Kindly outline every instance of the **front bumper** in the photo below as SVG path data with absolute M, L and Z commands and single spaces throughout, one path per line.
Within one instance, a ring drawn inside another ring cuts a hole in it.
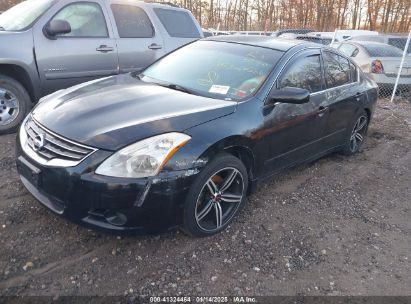
M 98 150 L 74 167 L 53 167 L 42 165 L 30 158 L 23 150 L 18 135 L 16 148 L 17 168 L 23 183 L 29 192 L 45 206 L 60 215 L 82 225 L 106 231 L 144 233 L 156 233 L 179 226 L 182 220 L 182 210 L 189 187 L 198 173 L 196 169 L 180 171 L 164 172 L 152 178 L 143 178 L 137 179 L 109 177 L 95 174 L 94 169 L 112 153 L 110 151 Z

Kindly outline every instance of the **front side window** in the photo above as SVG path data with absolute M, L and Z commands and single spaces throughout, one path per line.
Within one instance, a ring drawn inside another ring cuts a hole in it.
M 182 48 L 164 57 L 146 69 L 140 76 L 143 81 L 154 83 L 161 85 L 171 84 L 186 88 L 198 95 L 219 99 L 232 100 L 241 100 L 253 94 L 259 89 L 282 56 L 283 52 L 275 50 L 254 46 L 223 42 L 211 41 L 197 41 Z
M 150 38 L 154 36 L 154 30 L 149 18 L 145 12 L 140 8 L 136 6 L 126 5 L 112 4 L 112 9 L 120 38 Z
M 51 0 L 29 0 L 20 3 L 11 8 L 0 15 L 0 31 L 21 31 L 27 28 L 47 11 L 52 5 L 55 2 Z
M 201 36 L 191 16 L 187 12 L 183 11 L 174 10 L 159 8 L 154 8 L 155 13 L 171 37 L 190 38 L 200 38 Z
M 58 13 L 53 17 L 53 20 L 62 20 L 66 21 L 70 24 L 71 28 L 71 33 L 64 34 L 58 36 L 71 37 L 108 37 L 108 33 L 104 15 L 100 7 L 97 3 L 85 2 L 80 3 L 74 3 L 69 5 L 65 7 Z
M 349 60 L 345 58 L 334 53 L 328 52 L 324 52 L 323 55 L 325 67 L 325 77 L 326 83 L 328 88 L 332 88 L 350 83 L 350 65 Z
M 313 56 L 309 56 L 298 60 L 291 65 L 280 78 L 278 85 L 279 88 L 292 87 L 300 88 L 305 89 L 313 93 L 322 90 L 321 64 L 319 55 L 315 55 Z

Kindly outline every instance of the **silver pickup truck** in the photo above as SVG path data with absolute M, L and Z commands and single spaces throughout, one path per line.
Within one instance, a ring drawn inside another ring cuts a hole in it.
M 190 11 L 170 5 L 141 2 L 134 0 L 28 0 L 17 5 L 0 15 L 0 134 L 14 132 L 34 103 L 43 96 L 55 91 L 97 78 L 112 75 L 140 70 L 168 52 L 203 36 L 200 26 Z

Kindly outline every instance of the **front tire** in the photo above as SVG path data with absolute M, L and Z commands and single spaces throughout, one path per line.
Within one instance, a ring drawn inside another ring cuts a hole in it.
M 350 128 L 349 132 L 346 136 L 342 152 L 346 155 L 352 155 L 356 153 L 360 150 L 366 134 L 368 129 L 368 116 L 366 112 L 362 110 L 357 116 Z
M 233 219 L 241 210 L 245 203 L 248 184 L 248 176 L 247 171 L 243 163 L 237 158 L 229 154 L 224 154 L 219 155 L 205 167 L 196 179 L 190 189 L 185 202 L 183 218 L 183 230 L 191 236 L 202 237 L 213 235 L 218 233 L 225 229 Z
M 31 107 L 31 100 L 27 92 L 23 86 L 18 82 L 12 78 L 9 77 L 2 74 L 0 74 L 0 134 L 6 134 L 16 132 L 20 124 L 28 113 Z

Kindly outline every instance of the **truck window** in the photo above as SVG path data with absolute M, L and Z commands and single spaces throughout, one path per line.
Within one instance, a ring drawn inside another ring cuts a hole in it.
M 29 27 L 51 7 L 54 1 L 48 0 L 27 0 L 29 1 L 24 1 L 14 6 L 0 15 L 0 27 L 6 31 L 21 31 Z
M 116 23 L 118 32 L 120 38 L 150 38 L 154 36 L 154 29 L 149 18 L 143 9 L 136 6 L 128 5 L 113 4 L 111 6 Z
M 190 38 L 200 38 L 201 36 L 196 26 L 191 17 L 187 12 L 183 11 L 174 10 L 159 8 L 154 8 L 155 13 L 171 37 Z
M 71 28 L 71 32 L 67 34 L 63 34 L 58 36 L 71 37 L 108 37 L 108 33 L 104 15 L 100 7 L 97 3 L 85 2 L 75 3 L 67 5 L 54 16 L 52 20 L 65 20 L 70 24 Z

